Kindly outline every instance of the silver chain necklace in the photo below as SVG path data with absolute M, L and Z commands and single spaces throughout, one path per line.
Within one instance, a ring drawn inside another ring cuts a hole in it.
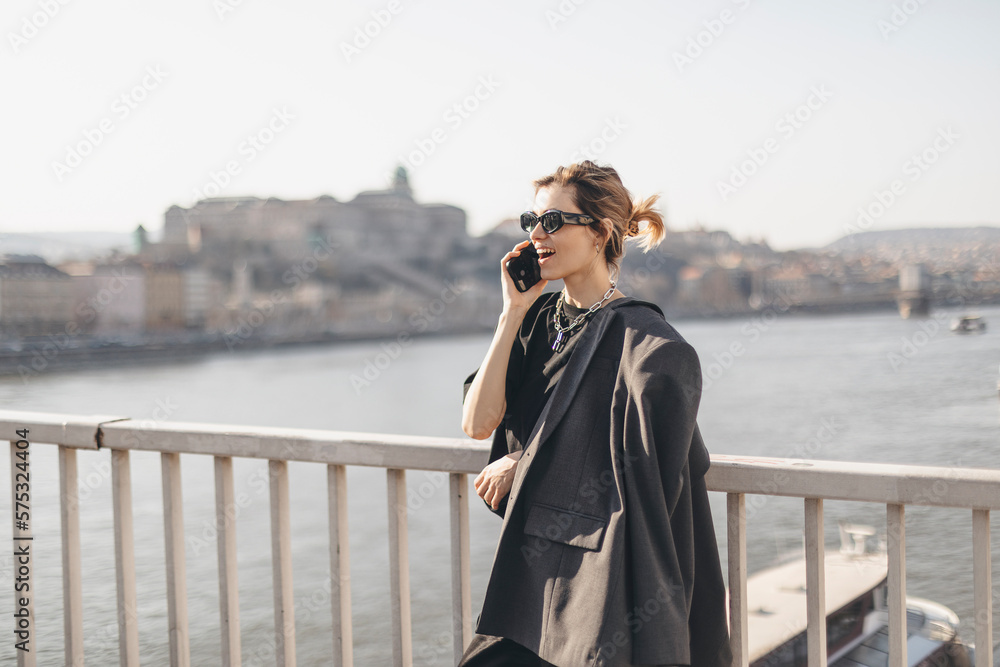
M 565 290 L 561 291 L 554 310 L 553 321 L 557 336 L 552 346 L 553 351 L 560 352 L 564 348 L 565 343 L 563 334 L 571 331 L 582 324 L 583 321 L 602 306 L 604 302 L 608 300 L 613 293 L 616 287 L 616 282 L 611 280 L 609 289 L 604 295 L 602 299 L 591 306 L 586 312 L 582 313 L 575 318 L 565 327 L 561 325 L 560 321 L 562 317 L 563 305 Z

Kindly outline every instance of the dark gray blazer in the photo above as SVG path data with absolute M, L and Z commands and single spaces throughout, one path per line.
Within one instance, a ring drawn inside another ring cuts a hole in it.
M 559 667 L 638 665 L 691 665 L 695 667 L 728 667 L 732 662 L 726 618 L 725 590 L 704 477 L 710 462 L 696 422 L 701 390 L 701 371 L 697 353 L 665 319 L 657 305 L 626 296 L 605 304 L 588 324 L 536 424 L 516 470 L 477 632 L 511 638 Z

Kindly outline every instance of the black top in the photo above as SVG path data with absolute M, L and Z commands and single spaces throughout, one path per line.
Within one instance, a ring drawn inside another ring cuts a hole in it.
M 527 311 L 512 346 L 507 368 L 505 393 L 506 401 L 505 415 L 494 436 L 494 443 L 490 458 L 491 462 L 507 454 L 524 448 L 545 405 L 561 376 L 565 366 L 576 347 L 581 332 L 588 326 L 591 316 L 571 331 L 563 334 L 564 348 L 557 353 L 552 348 L 557 336 L 553 322 L 555 307 L 560 291 L 541 294 Z M 562 326 L 567 326 L 572 319 L 589 309 L 573 307 L 564 300 Z M 478 369 L 467 377 L 464 384 L 463 402 Z M 501 451 L 500 441 L 501 433 L 506 441 L 506 451 Z M 505 498 L 498 511 L 502 516 L 506 503 Z

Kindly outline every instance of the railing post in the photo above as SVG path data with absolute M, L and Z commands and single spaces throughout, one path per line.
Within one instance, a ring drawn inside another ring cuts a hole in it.
M 973 514 L 973 558 L 975 625 L 975 667 L 994 667 L 993 657 L 992 620 L 992 586 L 991 565 L 990 510 L 974 509 Z
M 62 547 L 64 621 L 64 648 L 65 664 L 77 667 L 83 667 L 84 662 L 83 639 L 83 623 L 82 586 L 80 552 L 79 498 L 79 482 L 76 449 L 60 446 L 59 451 L 60 485 L 60 500 Z
M 276 664 L 280 667 L 294 667 L 296 663 L 295 650 L 295 628 L 292 561 L 291 556 L 289 495 L 287 461 L 281 460 L 269 460 L 272 558 L 276 644 Z
M 458 663 L 472 638 L 471 584 L 468 483 L 466 473 L 450 473 L 451 553 L 454 662 Z
M 190 646 L 187 601 L 184 531 L 180 454 L 164 452 L 161 457 L 162 493 L 163 492 L 168 620 L 171 667 L 190 667 Z
M 398 667 L 412 667 L 412 641 L 410 595 L 408 559 L 407 512 L 406 498 L 405 469 L 387 469 L 387 476 L 390 564 L 390 585 L 394 665 Z
M 224 667 L 239 667 L 241 662 L 240 626 L 236 532 L 235 513 L 230 514 L 235 508 L 232 457 L 215 456 L 214 461 L 215 483 L 215 518 L 217 533 L 221 645 L 221 658 Z
M 348 522 L 346 467 L 341 465 L 328 465 L 328 489 L 330 544 L 331 586 L 331 603 L 333 634 L 333 667 L 353 667 L 353 645 Z
M 746 539 L 746 512 L 745 495 L 741 493 L 727 493 L 727 538 L 730 628 L 730 640 L 734 667 L 749 667 L 747 586 Z
M 889 660 L 888 667 L 907 667 L 907 623 L 905 569 L 905 506 L 900 504 L 888 504 L 887 509 L 888 571 L 889 645 Z
M 139 659 L 135 573 L 134 539 L 130 467 L 130 454 L 128 450 L 113 449 L 111 452 L 112 464 L 113 495 L 118 615 L 120 665 L 138 667 Z
M 827 667 L 826 605 L 825 598 L 825 563 L 823 501 L 817 498 L 805 498 L 806 577 L 807 581 L 807 639 L 808 667 Z

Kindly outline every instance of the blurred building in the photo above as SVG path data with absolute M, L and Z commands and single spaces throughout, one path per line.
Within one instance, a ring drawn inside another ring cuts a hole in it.
M 130 261 L 113 263 L 102 262 L 64 266 L 63 270 L 72 275 L 75 288 L 76 313 L 81 332 L 101 336 L 139 336 L 145 331 L 146 320 L 145 272 L 142 266 Z
M 467 236 L 465 210 L 446 204 L 422 204 L 414 200 L 405 168 L 399 167 L 391 188 L 361 192 L 350 201 L 342 202 L 328 195 L 306 200 L 283 200 L 278 198 L 224 197 L 205 199 L 188 208 L 172 205 L 165 213 L 162 242 L 155 244 L 146 243 L 147 252 L 156 250 L 162 258 L 173 255 L 196 254 L 230 257 L 234 251 L 246 251 L 279 262 L 295 262 L 319 248 L 322 255 L 334 249 L 343 261 L 353 265 L 352 259 L 402 261 L 419 268 L 440 266 L 453 256 L 455 247 Z
M 400 330 L 414 307 L 438 298 L 449 283 L 477 267 L 476 243 L 467 235 L 465 211 L 452 205 L 416 202 L 404 167 L 399 167 L 389 188 L 361 192 L 348 202 L 326 195 L 306 200 L 248 197 L 223 197 L 200 200 L 192 207 L 171 206 L 165 213 L 162 240 L 153 243 L 142 228 L 135 230 L 140 262 L 150 264 L 195 267 L 202 273 L 187 273 L 184 291 L 187 325 L 227 331 L 246 330 L 251 317 L 260 324 L 249 328 L 253 336 L 298 335 L 343 329 L 359 321 L 376 322 L 379 330 Z M 148 285 L 149 305 L 159 312 L 149 314 L 147 327 L 176 327 L 179 315 L 176 281 L 164 274 Z M 435 320 L 439 324 L 467 319 L 478 302 L 469 294 L 453 303 Z M 205 302 L 206 285 L 225 285 L 221 305 L 206 315 L 195 304 Z
M 145 319 L 146 332 L 163 331 L 175 331 L 185 328 L 184 278 L 180 270 L 176 267 L 169 264 L 160 264 L 147 267 L 145 285 L 146 306 Z
M 914 316 L 923 316 L 929 314 L 931 291 L 931 277 L 925 265 L 918 263 L 901 266 L 899 274 L 899 293 L 897 297 L 899 311 L 902 317 L 907 318 Z
M 5 338 L 76 333 L 76 324 L 74 320 L 75 295 L 73 282 L 70 276 L 45 262 L 41 257 L 30 255 L 9 255 L 0 260 L 0 337 Z

